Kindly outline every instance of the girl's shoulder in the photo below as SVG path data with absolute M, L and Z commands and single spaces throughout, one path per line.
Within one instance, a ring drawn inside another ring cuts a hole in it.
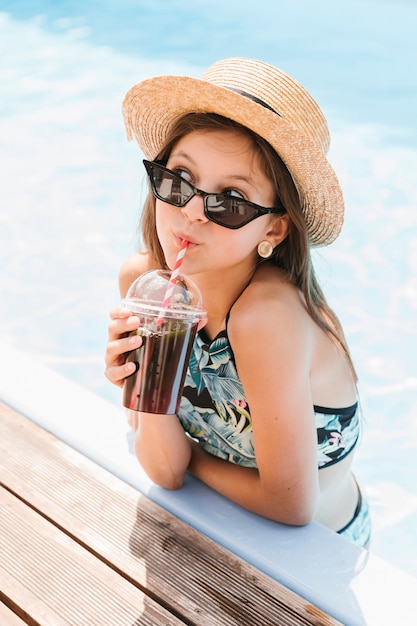
M 304 315 L 306 311 L 303 297 L 300 291 L 286 275 L 285 272 L 274 266 L 265 264 L 260 266 L 256 271 L 252 279 L 235 303 L 232 311 L 240 316 L 246 314 L 249 316 L 262 314 L 262 318 L 267 318 L 269 312 L 275 319 L 277 315 L 284 315 L 288 314 L 293 315 L 297 313 Z
M 229 315 L 228 330 L 231 341 L 241 341 L 256 329 L 258 336 L 271 336 L 272 329 L 274 329 L 273 337 L 278 341 L 283 334 L 290 340 L 295 338 L 299 341 L 307 341 L 307 337 L 311 334 L 311 319 L 307 312 L 303 295 L 297 287 L 278 268 L 271 266 L 260 266 L 249 284 L 233 305 Z
M 119 288 L 122 298 L 126 295 L 127 291 L 134 280 L 147 271 L 160 268 L 160 266 L 153 258 L 147 250 L 142 250 L 135 253 L 126 260 L 122 265 L 119 272 Z

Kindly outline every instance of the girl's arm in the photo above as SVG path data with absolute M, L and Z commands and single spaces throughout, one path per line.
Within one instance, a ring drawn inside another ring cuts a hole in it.
M 175 489 L 181 487 L 191 456 L 191 444 L 175 415 L 158 415 L 129 411 L 129 420 L 135 434 L 134 445 L 137 458 L 150 478 L 159 485 L 169 489 Z M 126 352 L 141 346 L 142 338 L 138 335 L 129 336 L 130 332 L 137 329 L 139 325 L 139 319 L 127 310 L 117 306 L 110 314 L 109 335 L 105 358 L 106 366 L 105 374 L 110 381 L 119 387 L 123 386 L 124 379 L 134 371 L 135 367 L 133 363 L 125 363 Z M 139 252 L 128 259 L 121 268 L 119 279 L 121 297 L 125 296 L 130 285 L 139 276 L 145 272 L 159 267 L 146 252 Z
M 280 298 L 270 298 L 262 286 L 251 285 L 232 310 L 229 321 L 228 332 L 235 357 L 237 368 L 251 412 L 255 452 L 258 470 L 243 467 L 217 458 L 207 453 L 199 445 L 194 445 L 189 472 L 218 492 L 247 509 L 274 520 L 293 525 L 303 525 L 311 520 L 318 505 L 319 493 L 317 462 L 317 444 L 309 377 L 312 347 L 311 324 L 295 290 L 290 286 L 284 288 Z
M 143 413 L 137 413 L 138 421 L 134 442 L 136 456 L 149 478 L 158 485 L 167 489 L 177 489 L 182 487 L 184 479 L 191 457 L 191 440 L 185 433 L 176 415 L 170 415 Z
M 176 415 L 166 415 L 142 413 L 135 411 L 128 411 L 128 418 L 134 434 L 134 444 L 136 456 L 149 477 L 157 484 L 168 489 L 176 489 L 182 486 L 183 481 L 191 456 L 191 445 Z M 111 310 L 111 321 L 109 325 L 109 339 L 106 351 L 106 368 L 105 373 L 108 379 L 115 384 L 122 388 L 125 378 L 134 372 L 135 368 L 134 363 L 125 363 L 126 353 L 141 346 L 142 342 L 141 335 L 126 336 L 129 332 L 138 328 L 140 319 L 121 307 Z

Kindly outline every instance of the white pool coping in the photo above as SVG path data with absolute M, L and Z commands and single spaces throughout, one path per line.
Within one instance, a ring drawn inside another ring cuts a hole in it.
M 0 339 L 0 399 L 134 487 L 177 516 L 269 575 L 340 621 L 347 626 L 391 626 L 395 624 L 417 623 L 416 599 L 417 595 L 417 579 L 386 562 L 372 553 L 358 548 L 343 538 L 316 523 L 300 528 L 292 528 L 272 522 L 245 511 L 190 477 L 181 491 L 171 492 L 155 486 L 146 476 L 131 452 L 130 435 L 123 409 L 103 399 L 74 382 L 51 370 L 34 357 L 28 356 Z

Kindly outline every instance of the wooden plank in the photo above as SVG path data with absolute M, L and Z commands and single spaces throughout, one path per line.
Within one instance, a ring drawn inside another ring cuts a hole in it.
M 154 503 L 131 487 L 20 415 L 5 405 L 0 406 L 2 433 L 0 440 L 0 476 L 7 488 L 16 493 L 85 546 L 149 593 L 192 624 L 212 626 L 214 615 L 216 625 L 235 626 L 277 626 L 309 625 L 336 626 L 340 623 L 238 557 L 234 555 Z
M 23 626 L 28 623 L 23 621 L 18 615 L 2 602 L 0 600 L 0 623 L 4 626 Z M 1 597 L 1 591 L 0 594 Z
M 54 608 L 48 604 L 48 597 L 39 598 L 34 591 L 27 586 L 27 580 L 18 580 L 22 577 L 27 579 L 25 570 L 21 570 L 17 579 L 5 569 L 2 556 L 2 562 L 0 567 L 1 593 L 3 599 L 23 621 L 31 626 L 69 626 L 69 622 L 55 612 Z
M 133 624 L 184 626 L 184 622 L 175 617 L 104 563 L 4 488 L 0 488 L 0 547 L 1 561 L 0 566 L 1 594 L 28 623 L 42 624 L 42 626 L 62 626 L 96 624 L 113 626 L 117 624 L 129 626 Z

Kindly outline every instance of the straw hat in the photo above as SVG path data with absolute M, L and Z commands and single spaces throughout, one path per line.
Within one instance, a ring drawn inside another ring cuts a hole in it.
M 297 81 L 282 71 L 266 63 L 251 59 L 233 58 L 220 61 L 211 66 L 200 79 L 182 76 L 161 76 L 146 80 L 129 89 L 123 102 L 123 114 L 129 140 L 136 139 L 146 158 L 154 160 L 161 149 L 171 124 L 179 117 L 190 112 L 211 112 L 230 118 L 250 129 L 267 140 L 280 156 L 290 172 L 298 190 L 311 244 L 317 246 L 327 245 L 336 239 L 340 232 L 343 222 L 344 206 L 342 194 L 338 180 L 326 157 L 330 141 L 326 119 L 314 99 Z

